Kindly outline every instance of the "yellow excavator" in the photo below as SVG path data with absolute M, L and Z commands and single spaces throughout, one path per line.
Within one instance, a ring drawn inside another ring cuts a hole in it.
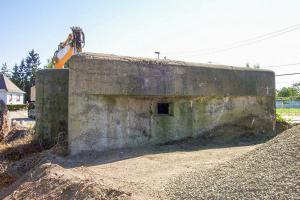
M 64 68 L 65 63 L 74 55 L 75 55 L 81 52 L 85 45 L 85 36 L 81 28 L 77 27 L 71 27 L 72 33 L 70 33 L 65 41 L 59 44 L 57 52 L 56 50 L 52 59 L 52 63 L 55 69 L 60 69 Z M 30 99 L 28 109 L 28 116 L 31 118 L 35 119 L 35 97 L 31 96 Z M 35 93 L 35 86 L 34 86 L 32 87 L 31 88 L 31 94 Z
M 55 68 L 56 69 L 60 69 L 64 68 L 64 65 L 72 56 L 77 54 L 81 52 L 85 45 L 85 36 L 81 28 L 77 27 L 71 27 L 72 33 L 70 33 L 65 41 L 60 43 L 58 47 L 58 49 L 54 54 L 53 59 L 52 57 L 52 62 Z

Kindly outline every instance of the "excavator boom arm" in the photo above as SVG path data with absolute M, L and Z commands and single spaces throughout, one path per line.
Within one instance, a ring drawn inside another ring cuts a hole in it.
M 77 27 L 71 27 L 72 33 L 70 34 L 69 35 L 65 41 L 59 44 L 58 49 L 54 54 L 52 61 L 56 69 L 60 69 L 64 68 L 64 64 L 74 55 L 78 54 L 78 53 L 82 52 L 82 48 L 84 47 L 85 43 L 85 37 L 83 32 L 81 28 Z

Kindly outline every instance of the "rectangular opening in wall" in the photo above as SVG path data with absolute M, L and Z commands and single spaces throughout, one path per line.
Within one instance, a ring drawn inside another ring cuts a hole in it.
M 157 103 L 157 114 L 160 115 L 171 115 L 169 116 L 173 115 L 173 104 L 171 103 L 167 103 L 163 102 L 165 103 Z

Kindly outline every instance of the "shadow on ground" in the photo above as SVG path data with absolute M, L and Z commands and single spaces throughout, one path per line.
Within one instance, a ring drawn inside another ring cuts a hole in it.
M 212 130 L 204 133 L 200 137 L 196 138 L 188 138 L 183 140 L 172 142 L 167 143 L 162 145 L 149 146 L 145 146 L 137 148 L 127 148 L 109 151 L 100 153 L 92 152 L 86 152 L 79 154 L 75 156 L 70 156 L 66 157 L 67 162 L 59 164 L 67 168 L 71 168 L 81 166 L 91 166 L 105 164 L 133 158 L 147 155 L 156 154 L 170 153 L 175 152 L 186 152 L 203 150 L 210 149 L 215 149 L 237 147 L 254 145 L 266 142 L 282 132 L 292 127 L 290 124 L 284 123 L 276 123 L 276 130 L 277 134 L 267 134 L 263 132 L 248 128 L 241 123 L 236 123 L 232 124 L 223 125 Z
M 256 138 L 251 141 L 233 141 L 229 143 L 225 143 L 221 141 L 217 141 L 212 139 L 194 138 L 189 138 L 182 141 L 178 141 L 162 145 L 150 145 L 142 147 L 134 148 L 126 148 L 104 152 L 86 152 L 79 154 L 75 156 L 67 156 L 65 160 L 67 162 L 60 163 L 56 163 L 61 165 L 66 168 L 72 168 L 82 166 L 93 166 L 115 162 L 147 155 L 171 153 L 174 152 L 187 152 L 203 150 L 211 149 L 215 149 L 237 147 L 248 146 L 263 143 L 272 138 L 262 138 L 258 139 Z

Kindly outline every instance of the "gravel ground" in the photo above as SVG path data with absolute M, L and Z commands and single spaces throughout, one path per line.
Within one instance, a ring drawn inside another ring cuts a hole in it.
M 177 144 L 129 149 L 125 149 L 102 153 L 80 155 L 73 157 L 58 157 L 53 154 L 53 149 L 48 152 L 42 152 L 40 156 L 42 160 L 36 159 L 39 163 L 35 165 L 31 157 L 26 157 L 9 165 L 2 163 L 9 168 L 13 175 L 20 174 L 24 174 L 24 171 L 28 171 L 25 175 L 17 178 L 16 182 L 1 190 L 1 182 L 7 183 L 14 180 L 9 180 L 11 173 L 7 174 L 1 173 L 1 160 L 0 161 L 0 199 L 102 199 L 136 199 L 134 200 L 168 199 L 168 195 L 165 195 L 164 187 L 168 184 L 169 180 L 183 173 L 199 170 L 207 171 L 227 161 L 238 157 L 254 149 L 260 145 L 242 146 L 238 146 L 202 145 L 195 141 L 186 141 Z M 28 166 L 37 166 L 29 171 Z M 2 180 L 4 176 L 7 180 Z M 99 198 L 95 197 L 100 194 Z
M 206 171 L 201 170 L 186 173 L 172 180 L 165 189 L 170 199 L 300 199 L 300 125 L 284 132 L 273 139 L 255 149 L 247 153 L 242 156 L 224 163 L 210 170 Z

